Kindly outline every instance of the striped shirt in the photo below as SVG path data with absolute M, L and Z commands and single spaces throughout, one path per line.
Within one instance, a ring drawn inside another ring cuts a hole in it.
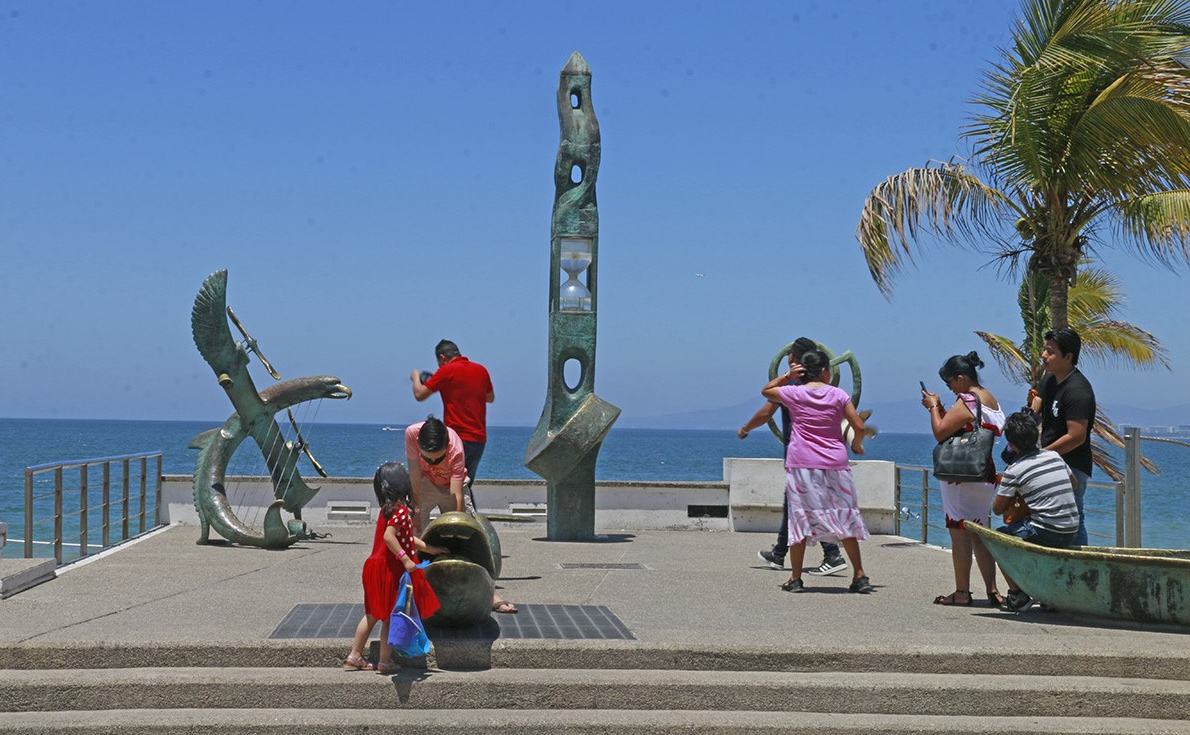
M 1079 517 L 1069 471 L 1062 457 L 1055 452 L 1047 450 L 1041 450 L 1017 459 L 1004 470 L 997 495 L 1010 498 L 1019 491 L 1030 511 L 1029 519 L 1036 526 L 1058 533 L 1070 533 L 1078 530 Z

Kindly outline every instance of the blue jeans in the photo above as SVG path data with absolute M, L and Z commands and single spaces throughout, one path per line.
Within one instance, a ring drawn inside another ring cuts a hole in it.
M 1087 545 L 1089 538 L 1085 520 L 1084 505 L 1084 499 L 1087 486 L 1090 476 L 1076 469 L 1070 468 L 1076 479 L 1074 490 L 1075 497 L 1079 518 L 1079 525 L 1077 533 L 1073 542 L 1074 545 Z
M 468 495 L 471 497 L 472 505 L 475 506 L 472 487 L 475 480 L 478 467 L 486 446 L 486 442 L 475 442 L 463 441 L 464 461 L 468 478 L 467 489 Z
M 773 556 L 783 559 L 788 551 L 788 496 L 783 493 L 784 497 L 782 515 L 782 520 L 776 543 L 772 550 Z M 824 560 L 836 559 L 841 557 L 839 545 L 829 542 L 820 542 L 824 555 Z
M 1027 519 L 998 528 L 1000 532 L 1015 536 L 1030 543 L 1051 548 L 1065 548 L 1075 544 L 1077 533 L 1059 533 L 1035 526 Z

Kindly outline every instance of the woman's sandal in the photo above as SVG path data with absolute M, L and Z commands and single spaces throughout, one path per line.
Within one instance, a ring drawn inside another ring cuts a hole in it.
M 995 608 L 1001 607 L 1005 602 L 1005 598 L 997 591 L 987 591 L 987 597 L 989 606 Z
M 805 591 L 804 583 L 800 577 L 796 578 L 792 578 L 785 583 L 779 585 L 779 588 L 784 591 L 794 593 L 800 593 Z
M 399 672 L 400 666 L 396 663 L 390 660 L 391 661 L 379 662 L 375 669 L 378 674 L 385 675 L 395 674 Z
M 344 665 L 344 669 L 350 671 L 361 670 L 368 671 L 375 670 L 374 665 L 361 655 L 350 654 L 347 658 Z
M 971 606 L 973 601 L 971 593 L 965 590 L 957 590 L 949 595 L 935 597 L 934 604 L 946 606 Z M 960 595 L 966 595 L 966 602 L 961 602 L 955 598 Z

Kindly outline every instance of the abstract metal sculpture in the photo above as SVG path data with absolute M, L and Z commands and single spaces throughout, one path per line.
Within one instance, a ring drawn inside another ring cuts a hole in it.
M 594 395 L 596 340 L 598 241 L 598 213 L 595 188 L 601 153 L 599 129 L 590 97 L 591 73 L 582 55 L 575 51 L 561 72 L 557 94 L 561 134 L 555 169 L 555 202 L 552 216 L 549 313 L 548 384 L 546 402 L 539 423 L 526 449 L 524 465 L 547 481 L 547 535 L 550 540 L 578 541 L 594 539 L 595 503 L 595 467 L 599 448 L 621 410 Z M 567 382 L 565 366 L 572 361 L 578 369 L 577 379 Z
M 208 277 L 197 295 L 192 310 L 192 334 L 198 350 L 214 372 L 236 410 L 221 427 L 200 434 L 191 441 L 190 448 L 200 449 L 194 479 L 194 502 L 201 521 L 200 544 L 208 543 L 211 528 L 229 541 L 243 545 L 280 549 L 313 535 L 301 518 L 301 510 L 319 489 L 307 486 L 297 469 L 298 458 L 305 453 L 321 476 L 327 476 L 311 454 L 289 408 L 307 401 L 324 398 L 349 399 L 352 391 L 333 376 L 316 376 L 285 381 L 258 393 L 247 368 L 251 351 L 275 379 L 281 379 L 226 303 L 227 270 L 221 270 Z M 261 531 L 238 519 L 228 499 L 224 480 L 228 464 L 239 445 L 250 436 L 263 454 L 276 498 L 266 511 Z M 285 440 L 274 416 L 285 409 L 294 428 L 295 440 Z M 245 338 L 237 344 L 228 325 L 229 317 Z M 295 517 L 287 524 L 281 519 L 282 508 Z
M 858 410 L 862 388 L 862 378 L 859 363 L 852 351 L 848 350 L 837 356 L 823 343 L 816 342 L 817 347 L 828 357 L 831 373 L 831 385 L 838 387 L 841 376 L 839 367 L 844 364 L 849 365 L 851 376 L 851 402 Z M 783 371 L 783 367 L 796 344 L 792 342 L 787 344 L 778 351 L 770 363 L 768 374 L 770 381 Z M 768 426 L 778 440 L 784 443 L 782 432 L 772 417 L 768 422 Z M 865 437 L 870 438 L 878 433 L 874 426 L 867 426 L 865 432 Z M 871 414 L 870 410 L 859 411 L 862 419 L 867 422 Z M 844 420 L 843 424 L 845 436 L 849 436 L 850 426 Z

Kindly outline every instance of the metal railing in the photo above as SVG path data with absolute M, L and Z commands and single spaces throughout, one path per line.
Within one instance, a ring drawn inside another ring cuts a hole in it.
M 117 456 L 55 462 L 25 468 L 24 539 L 9 539 L 23 544 L 24 558 L 33 558 L 35 545 L 52 546 L 55 560 L 60 566 L 63 562 L 63 546 L 78 550 L 74 558 L 81 558 L 113 545 L 112 507 L 118 508 L 116 544 L 161 525 L 162 451 Z M 91 468 L 101 468 L 102 480 L 98 485 L 101 495 L 97 508 L 92 502 Z M 52 472 L 53 491 L 35 494 L 35 477 Z M 53 505 L 52 518 L 34 518 L 38 500 L 52 499 Z M 155 470 L 152 475 L 153 515 L 152 527 L 147 525 L 150 459 L 155 459 Z M 53 521 L 52 540 L 35 540 L 36 526 Z M 90 535 L 94 511 L 99 513 L 100 544 L 92 544 Z M 78 544 L 65 542 L 67 522 L 73 527 L 72 519 L 77 519 Z M 72 495 L 77 492 L 78 510 L 64 510 L 65 497 L 68 492 Z M 77 470 L 77 485 L 67 490 L 65 474 L 69 470 Z M 117 498 L 112 499 L 113 464 L 117 467 L 116 475 L 121 485 Z M 139 492 L 132 493 L 133 469 L 138 470 Z M 135 501 L 137 511 L 131 512 Z
M 911 520 L 920 521 L 920 540 L 924 543 L 929 543 L 929 531 L 932 529 L 946 533 L 945 540 L 949 541 L 944 517 L 940 518 L 941 525 L 930 523 L 932 509 L 942 516 L 940 495 L 941 489 L 931 478 L 932 468 L 897 464 L 895 470 L 894 503 L 897 511 L 894 517 L 894 533 L 902 536 L 902 524 L 906 516 Z M 1088 505 L 1084 505 L 1084 515 L 1103 517 L 1114 516 L 1115 537 L 1089 531 L 1087 536 L 1107 541 L 1096 545 L 1128 546 L 1139 547 L 1141 522 L 1139 490 L 1127 492 L 1128 483 L 1127 475 L 1124 482 L 1088 482 L 1088 494 L 1092 489 L 1113 491 L 1114 510 L 1108 510 Z M 915 494 L 920 492 L 920 503 L 910 502 L 905 494 L 907 490 Z M 930 494 L 938 494 L 937 502 L 930 504 Z M 912 508 L 918 509 L 920 513 L 911 513 Z M 1088 522 L 1088 526 L 1099 525 Z M 1131 487 L 1139 488 L 1138 484 Z
M 1135 513 L 1129 512 L 1126 525 L 1128 538 L 1135 542 L 1128 545 L 1137 547 L 1141 547 L 1141 517 L 1140 513 L 1141 495 L 1141 457 L 1140 440 L 1171 444 L 1190 448 L 1190 442 L 1170 438 L 1142 436 L 1138 427 L 1128 427 L 1125 431 L 1124 443 L 1125 465 L 1125 474 L 1124 483 L 1129 488 L 1128 497 L 1129 508 L 1135 507 Z

